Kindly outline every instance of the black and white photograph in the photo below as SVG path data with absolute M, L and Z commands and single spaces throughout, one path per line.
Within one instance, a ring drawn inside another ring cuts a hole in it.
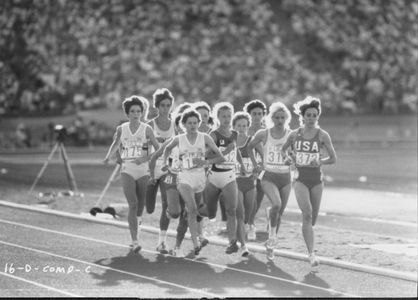
M 0 298 L 120 298 L 143 299 L 416 298 L 418 278 L 417 174 L 418 50 L 418 1 L 412 0 L 0 0 Z

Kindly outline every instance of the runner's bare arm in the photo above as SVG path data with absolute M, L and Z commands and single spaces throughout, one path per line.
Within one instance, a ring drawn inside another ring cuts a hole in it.
M 255 170 L 257 167 L 257 162 L 256 160 L 254 151 L 253 151 L 259 144 L 261 148 L 261 141 L 262 143 L 265 139 L 267 130 L 259 130 L 249 143 L 247 147 L 248 154 L 250 158 Z
M 167 166 L 167 160 L 169 156 L 171 153 L 172 149 L 179 145 L 179 137 L 177 136 L 170 140 L 169 142 L 165 147 L 164 151 L 163 152 L 163 166 Z
M 171 141 L 173 139 L 169 139 L 162 144 L 159 149 L 152 154 L 149 164 L 151 178 L 155 177 L 154 176 L 155 168 L 157 159 L 162 155 L 166 147 Z
M 323 165 L 328 164 L 335 164 L 337 160 L 337 156 L 330 137 L 328 133 L 325 131 L 321 129 L 321 133 L 320 137 L 322 140 L 322 142 L 329 156 L 329 157 L 321 159 L 320 163 Z
M 160 146 L 160 145 L 156 139 L 153 131 L 151 126 L 147 126 L 146 131 L 146 135 L 147 139 L 149 139 L 151 143 L 155 150 L 158 150 Z
M 110 159 L 115 153 L 118 150 L 121 143 L 121 134 L 122 130 L 120 126 L 119 125 L 116 129 L 116 131 L 113 138 L 113 141 L 103 161 L 106 165 L 108 163 Z
M 242 175 L 245 175 L 246 172 L 245 165 L 244 165 L 242 157 L 241 152 L 238 148 L 236 151 L 236 156 L 237 160 L 240 165 L 240 171 Z
M 205 161 L 208 166 L 212 164 L 221 163 L 225 161 L 225 159 L 221 152 L 210 135 L 206 134 L 204 135 L 206 147 L 210 148 L 214 153 L 215 155 L 216 156 L 212 158 Z
M 285 163 L 286 165 L 290 165 L 292 163 L 292 159 L 295 159 L 287 154 L 290 152 L 288 150 L 289 148 L 292 144 L 296 135 L 297 130 L 295 130 L 291 132 L 287 139 L 285 143 L 282 147 L 281 152 L 282 157 L 285 158 Z

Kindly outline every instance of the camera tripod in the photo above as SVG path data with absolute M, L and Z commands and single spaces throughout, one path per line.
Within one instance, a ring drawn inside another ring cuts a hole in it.
M 78 194 L 78 190 L 77 186 L 68 158 L 63 142 L 61 139 L 57 139 L 57 141 L 48 157 L 37 176 L 31 187 L 29 192 L 31 193 L 42 176 L 46 169 L 48 164 L 54 155 L 57 150 L 60 149 L 61 156 L 63 160 L 65 167 L 68 183 L 70 187 L 70 190 L 75 191 L 76 194 Z

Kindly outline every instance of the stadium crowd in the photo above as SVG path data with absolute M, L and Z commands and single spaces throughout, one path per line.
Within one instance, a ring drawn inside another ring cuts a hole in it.
M 72 112 L 95 107 L 119 107 L 122 98 L 133 93 L 149 97 L 157 87 L 170 87 L 179 102 L 202 100 L 212 103 L 220 99 L 230 101 L 240 109 L 249 99 L 261 98 L 268 104 L 279 98 L 288 105 L 310 93 L 320 95 L 325 111 L 363 110 L 396 112 L 416 110 L 417 97 L 414 91 L 416 57 L 417 4 L 412 1 L 303 1 L 222 0 L 176 1 L 114 0 L 110 1 L 40 0 L 7 0 L 0 2 L 0 114 L 8 114 Z

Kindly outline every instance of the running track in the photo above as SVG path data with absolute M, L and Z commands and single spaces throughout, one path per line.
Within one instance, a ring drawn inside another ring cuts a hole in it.
M 409 281 L 335 267 L 322 265 L 317 273 L 313 274 L 307 262 L 277 256 L 274 263 L 268 262 L 263 254 L 256 253 L 246 260 L 237 254 L 229 255 L 224 254 L 224 247 L 210 244 L 202 250 L 198 257 L 177 258 L 161 255 L 154 251 L 157 235 L 143 231 L 142 236 L 143 249 L 139 255 L 131 255 L 128 250 L 129 236 L 127 229 L 119 227 L 28 211 L 2 206 L 0 212 L 0 248 L 2 254 L 0 260 L 0 292 L 3 297 L 60 297 L 64 296 L 103 297 L 177 298 L 252 297 L 348 297 L 352 296 L 373 297 L 398 297 L 416 295 L 416 282 Z M 184 247 L 185 252 L 192 249 L 190 240 L 185 240 Z M 169 237 L 168 243 L 172 246 L 173 240 Z

